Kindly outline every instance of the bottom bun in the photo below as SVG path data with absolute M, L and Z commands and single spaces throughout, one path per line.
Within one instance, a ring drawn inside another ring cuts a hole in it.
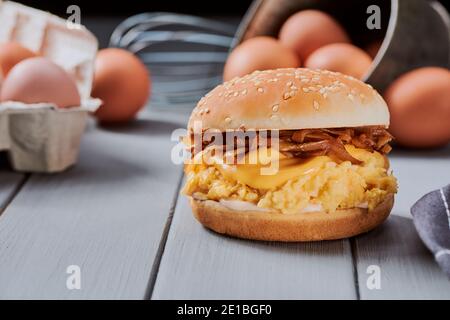
M 273 212 L 241 211 L 232 210 L 215 201 L 190 199 L 192 209 L 197 220 L 206 227 L 219 233 L 246 239 L 258 240 L 291 242 L 300 241 L 316 241 L 346 238 L 367 232 L 379 225 L 388 217 L 394 202 L 394 197 L 391 193 L 386 199 L 370 212 L 364 208 L 340 209 L 333 213 L 319 212 L 313 212 L 297 214 L 282 214 Z

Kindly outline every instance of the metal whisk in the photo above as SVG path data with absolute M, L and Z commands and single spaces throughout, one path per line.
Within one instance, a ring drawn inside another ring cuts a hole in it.
M 114 31 L 110 40 L 110 46 L 124 48 L 138 55 L 150 70 L 153 83 L 150 108 L 193 108 L 198 100 L 210 90 L 222 81 L 222 71 L 229 49 L 232 44 L 235 27 L 228 24 L 193 16 L 159 12 L 157 13 L 146 13 L 133 16 L 122 22 Z

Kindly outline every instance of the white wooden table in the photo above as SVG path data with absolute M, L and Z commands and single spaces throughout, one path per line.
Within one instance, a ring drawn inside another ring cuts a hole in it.
M 132 126 L 113 130 L 99 129 L 91 123 L 83 139 L 79 163 L 65 173 L 53 175 L 11 173 L 5 165 L 0 166 L 0 298 L 89 299 L 183 299 L 200 298 L 217 299 L 228 298 L 311 299 L 315 298 L 348 299 L 450 298 L 450 284 L 416 234 L 409 212 L 411 205 L 426 192 L 450 183 L 450 148 L 438 151 L 418 153 L 401 151 L 392 154 L 391 163 L 401 186 L 392 215 L 381 227 L 365 235 L 347 240 L 313 243 L 272 243 L 237 240 L 212 233 L 199 225 L 193 218 L 185 198 L 178 195 L 182 178 L 182 167 L 171 164 L 170 151 L 175 142 L 169 140 L 173 129 L 185 127 L 186 114 L 147 114 Z M 368 277 L 367 268 L 372 265 L 380 267 L 381 290 L 370 290 L 366 284 Z M 70 265 L 80 266 L 81 289 L 69 290 L 66 285 Z

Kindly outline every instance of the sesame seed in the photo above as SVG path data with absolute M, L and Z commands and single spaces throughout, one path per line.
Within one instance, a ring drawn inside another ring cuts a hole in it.
M 239 95 L 239 92 L 235 91 L 233 94 L 234 98 L 235 97 Z
M 352 101 L 354 100 L 354 96 L 352 94 L 348 94 L 348 98 Z
M 290 91 L 290 96 L 293 97 L 295 96 L 297 92 L 295 90 L 291 90 L 293 91 Z
M 312 87 L 307 88 L 311 91 L 316 91 L 316 88 L 311 86 Z
M 292 90 L 297 90 L 298 88 L 294 85 L 293 85 L 289 88 Z
M 310 80 L 306 78 L 303 78 L 301 81 L 301 82 L 306 83 L 308 83 Z
M 318 110 L 320 106 L 318 102 L 314 100 L 313 102 L 313 106 L 315 110 Z
M 287 100 L 291 98 L 290 93 L 291 92 L 286 92 L 285 94 L 284 92 L 283 99 L 286 100 Z
M 217 95 L 220 97 L 224 96 L 223 95 L 223 92 L 221 92 Z
M 272 110 L 274 112 L 278 112 L 279 108 L 279 106 L 280 105 L 277 104 L 273 105 Z
M 260 87 L 256 90 L 260 93 L 263 93 L 264 91 L 264 89 Z
M 291 81 L 287 82 L 286 86 L 287 85 L 289 87 L 293 85 L 293 83 L 294 82 Z
M 331 86 L 329 89 L 330 91 L 335 92 L 338 90 L 337 86 Z
M 309 91 L 309 89 L 305 87 L 302 88 L 303 92 L 308 93 Z
M 210 109 L 209 108 L 205 108 L 205 110 L 204 110 L 207 115 L 210 111 Z
M 247 89 L 245 89 L 241 91 L 242 96 L 243 95 L 246 95 L 247 93 Z
M 227 124 L 231 123 L 232 119 L 230 117 L 226 117 L 225 120 L 225 121 Z

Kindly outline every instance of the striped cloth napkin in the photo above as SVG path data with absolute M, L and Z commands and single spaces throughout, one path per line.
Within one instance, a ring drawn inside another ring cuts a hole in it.
M 441 268 L 447 275 L 450 279 L 450 192 L 450 185 L 441 189 L 433 191 L 427 194 L 415 203 L 411 209 L 415 227 L 422 240 L 433 254 L 437 262 Z

